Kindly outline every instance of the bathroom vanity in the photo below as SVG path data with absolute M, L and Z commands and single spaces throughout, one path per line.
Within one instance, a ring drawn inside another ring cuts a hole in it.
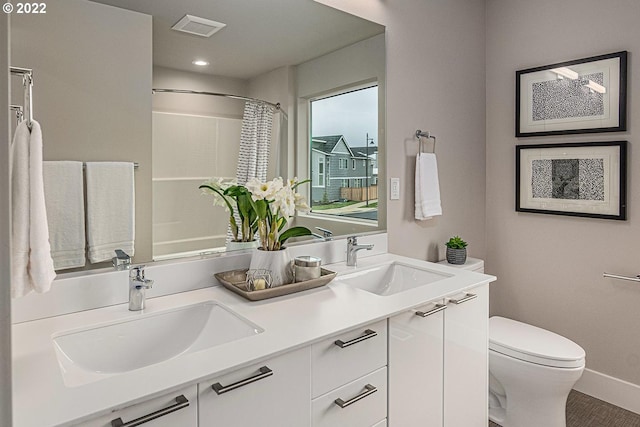
M 194 281 L 202 280 L 173 270 L 207 272 L 209 287 L 149 298 L 144 312 L 130 312 L 126 303 L 17 323 L 13 327 L 15 427 L 74 425 L 91 426 L 126 426 L 135 420 L 149 426 L 340 426 L 397 426 L 420 425 L 456 427 L 487 426 L 487 363 L 488 285 L 496 277 L 379 252 L 360 258 L 357 267 L 347 267 L 343 259 L 324 266 L 339 275 L 325 287 L 263 301 L 250 302 L 214 283 L 211 260 L 200 260 L 147 268 L 147 275 L 156 281 L 154 289 L 164 284 L 160 272 L 172 271 L 167 276 Z M 414 283 L 399 290 L 390 286 L 422 275 L 433 276 L 425 285 Z M 344 240 L 316 246 L 324 260 L 337 261 L 325 252 L 329 246 L 343 250 Z M 238 253 L 236 263 L 245 263 L 249 257 Z M 293 255 L 305 249 L 293 248 Z M 126 289 L 126 280 L 118 285 Z

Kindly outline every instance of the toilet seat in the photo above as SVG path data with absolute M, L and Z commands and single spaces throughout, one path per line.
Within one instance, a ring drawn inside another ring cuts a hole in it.
M 502 317 L 494 316 L 489 319 L 489 349 L 520 360 L 550 367 L 565 368 L 576 368 L 583 367 L 585 363 L 585 353 L 584 349 L 572 341 L 562 336 L 540 328 Z

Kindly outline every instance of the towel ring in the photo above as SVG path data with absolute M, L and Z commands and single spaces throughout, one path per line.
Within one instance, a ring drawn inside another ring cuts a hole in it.
M 422 147 L 423 140 L 420 138 L 433 139 L 433 153 L 435 154 L 436 141 L 436 137 L 433 135 L 431 135 L 429 131 L 423 131 L 419 129 L 415 131 L 415 135 L 418 140 L 419 148 L 419 153 L 423 153 Z

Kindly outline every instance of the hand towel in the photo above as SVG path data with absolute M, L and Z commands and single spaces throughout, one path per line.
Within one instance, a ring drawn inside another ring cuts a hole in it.
M 11 147 L 12 207 L 12 270 L 11 293 L 13 298 L 23 296 L 33 291 L 44 292 L 49 290 L 55 277 L 55 272 L 50 252 L 49 236 L 44 195 L 42 147 L 42 133 L 39 123 L 33 120 L 31 132 L 24 121 L 17 126 Z
M 56 270 L 80 267 L 85 266 L 85 223 L 84 200 L 83 167 L 82 162 L 72 161 L 44 161 L 44 183 L 45 197 L 52 257 L 54 262 L 54 266 Z
M 419 153 L 416 158 L 415 187 L 415 220 L 426 220 L 438 215 L 442 215 L 442 211 L 440 199 L 440 195 L 436 157 L 434 153 Z
M 85 171 L 86 175 L 87 221 L 88 255 L 91 263 L 95 263 L 109 260 L 115 256 L 115 249 L 120 249 L 132 256 L 134 255 L 135 219 L 134 168 L 134 163 L 116 162 L 87 162 Z

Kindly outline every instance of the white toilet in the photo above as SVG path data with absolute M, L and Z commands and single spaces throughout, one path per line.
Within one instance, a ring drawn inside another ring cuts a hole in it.
M 546 330 L 506 318 L 494 316 L 489 319 L 489 419 L 503 427 L 566 427 L 566 403 L 569 392 L 582 374 L 585 366 L 585 350 L 567 338 Z
M 566 427 L 566 401 L 569 393 L 576 382 L 582 375 L 585 365 L 585 350 L 572 341 L 555 333 L 524 323 L 501 317 L 494 316 L 489 319 L 489 419 L 503 427 Z M 484 260 L 468 258 L 464 265 L 446 265 L 484 273 Z

